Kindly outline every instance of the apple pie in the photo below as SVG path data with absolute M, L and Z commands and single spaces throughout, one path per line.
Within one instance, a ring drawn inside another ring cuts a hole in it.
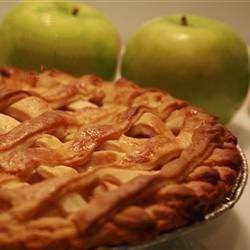
M 12 68 L 0 68 L 0 75 L 0 210 L 0 250 L 35 249 L 51 249 L 55 250 L 72 249 L 94 249 L 101 246 L 132 245 L 151 240 L 161 233 L 178 228 L 203 218 L 211 210 L 224 202 L 233 187 L 239 172 L 242 159 L 236 147 L 237 139 L 211 115 L 182 101 L 158 89 L 143 89 L 125 79 L 118 80 L 114 83 L 106 82 L 94 75 L 87 75 L 77 78 L 54 69 L 38 72 L 25 72 Z

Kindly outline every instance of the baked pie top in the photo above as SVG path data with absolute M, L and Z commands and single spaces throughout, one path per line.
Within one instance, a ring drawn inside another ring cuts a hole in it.
M 54 69 L 40 73 L 28 72 L 10 68 L 0 68 L 0 212 L 0 249 L 88 249 L 106 245 L 134 244 L 151 239 L 161 232 L 174 229 L 200 219 L 210 210 L 223 201 L 234 185 L 241 163 L 241 158 L 236 146 L 236 138 L 211 115 L 187 104 L 158 89 L 143 89 L 123 78 L 112 84 L 92 75 L 76 78 Z

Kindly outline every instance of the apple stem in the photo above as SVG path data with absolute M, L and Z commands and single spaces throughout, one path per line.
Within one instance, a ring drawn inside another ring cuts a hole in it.
M 181 19 L 181 23 L 183 26 L 187 26 L 188 24 L 187 17 L 186 16 L 182 16 Z
M 76 6 L 72 11 L 72 15 L 76 16 L 78 14 L 79 10 L 78 6 L 77 8 Z

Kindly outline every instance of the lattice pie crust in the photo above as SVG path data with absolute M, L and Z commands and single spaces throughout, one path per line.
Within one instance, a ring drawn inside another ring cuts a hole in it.
M 0 75 L 0 221 L 0 249 L 72 249 L 91 249 L 106 245 L 135 244 L 149 240 L 162 232 L 174 229 L 203 218 L 206 213 L 217 205 L 223 202 L 233 186 L 241 164 L 241 158 L 236 147 L 236 138 L 212 116 L 177 99 L 157 89 L 143 89 L 123 78 L 112 84 L 92 75 L 76 78 L 56 70 L 44 71 L 40 73 L 22 71 L 10 68 L 0 68 Z

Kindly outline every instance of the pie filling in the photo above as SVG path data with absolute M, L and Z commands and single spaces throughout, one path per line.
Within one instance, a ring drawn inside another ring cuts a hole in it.
M 110 83 L 92 75 L 76 78 L 54 69 L 39 73 L 23 71 L 11 68 L 0 68 L 0 249 L 91 249 L 106 245 L 137 244 L 150 240 L 159 234 L 188 224 L 201 219 L 212 209 L 223 202 L 233 187 L 241 165 L 241 157 L 236 147 L 237 139 L 211 115 L 182 101 L 158 89 L 144 89 L 124 79 Z

